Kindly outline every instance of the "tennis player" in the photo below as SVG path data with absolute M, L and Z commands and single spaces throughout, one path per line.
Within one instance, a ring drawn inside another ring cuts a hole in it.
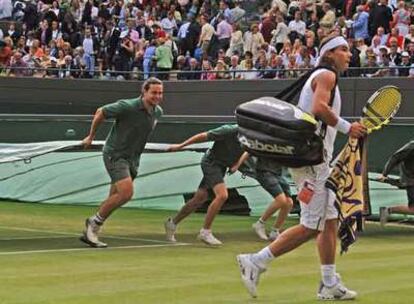
M 329 175 L 329 164 L 331 160 L 336 135 L 337 131 L 352 137 L 360 138 L 366 134 L 366 128 L 358 122 L 351 123 L 340 117 L 341 102 L 340 91 L 336 84 L 338 74 L 348 69 L 351 55 L 346 39 L 340 36 L 325 37 L 321 44 L 318 65 L 330 67 L 327 69 L 317 69 L 307 80 L 301 92 L 298 105 L 303 110 L 313 114 L 319 121 L 318 134 L 323 123 L 327 125 L 324 141 L 325 155 L 325 161 L 317 166 L 296 168 L 292 172 L 293 179 L 298 187 L 298 196 L 301 207 L 301 215 L 300 224 L 286 230 L 272 243 L 255 254 L 241 254 L 237 256 L 241 272 L 242 280 L 249 292 L 254 298 L 257 294 L 257 287 L 260 275 L 267 269 L 269 262 L 282 255 L 293 250 L 309 240 L 317 236 L 317 245 L 320 259 L 322 279 L 317 295 L 320 300 L 343 300 L 354 299 L 358 293 L 345 287 L 336 271 L 335 260 L 337 225 L 338 213 L 334 206 L 335 194 L 325 188 L 325 182 Z M 331 92 L 334 92 L 332 105 L 329 106 L 331 99 Z

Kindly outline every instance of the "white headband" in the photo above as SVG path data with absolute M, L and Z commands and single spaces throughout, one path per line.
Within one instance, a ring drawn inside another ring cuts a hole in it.
M 340 46 L 348 46 L 348 44 L 344 37 L 340 36 L 339 36 L 330 40 L 325 44 L 324 44 L 320 50 L 318 59 L 316 65 L 319 65 L 321 59 L 324 55 L 327 52 L 336 48 Z

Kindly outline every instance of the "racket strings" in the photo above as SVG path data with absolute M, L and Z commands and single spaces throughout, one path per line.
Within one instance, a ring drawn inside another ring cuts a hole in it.
M 399 91 L 393 88 L 389 88 L 380 92 L 370 103 L 365 106 L 364 111 L 365 116 L 363 120 L 364 125 L 369 129 L 377 128 L 386 123 L 393 117 L 395 113 L 398 109 L 401 101 L 401 95 Z

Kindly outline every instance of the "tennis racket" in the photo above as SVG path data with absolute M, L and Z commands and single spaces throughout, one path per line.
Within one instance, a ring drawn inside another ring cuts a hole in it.
M 384 86 L 377 90 L 368 100 L 365 106 L 362 111 L 363 113 L 361 120 L 361 123 L 367 128 L 368 134 L 373 131 L 381 129 L 384 126 L 388 124 L 395 115 L 400 107 L 401 101 L 401 94 L 399 89 L 395 86 Z

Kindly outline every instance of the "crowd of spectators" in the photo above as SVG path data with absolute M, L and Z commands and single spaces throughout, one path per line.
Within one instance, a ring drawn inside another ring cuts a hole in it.
M 328 34 L 334 32 L 347 38 L 352 52 L 351 68 L 346 76 L 382 77 L 387 76 L 414 77 L 414 3 L 395 0 L 192 0 L 0 0 L 0 74 L 11 76 L 30 76 L 54 78 L 146 79 L 155 73 L 163 80 L 173 79 L 188 80 L 296 78 L 305 70 L 314 66 L 318 56 L 318 46 L 321 39 Z

